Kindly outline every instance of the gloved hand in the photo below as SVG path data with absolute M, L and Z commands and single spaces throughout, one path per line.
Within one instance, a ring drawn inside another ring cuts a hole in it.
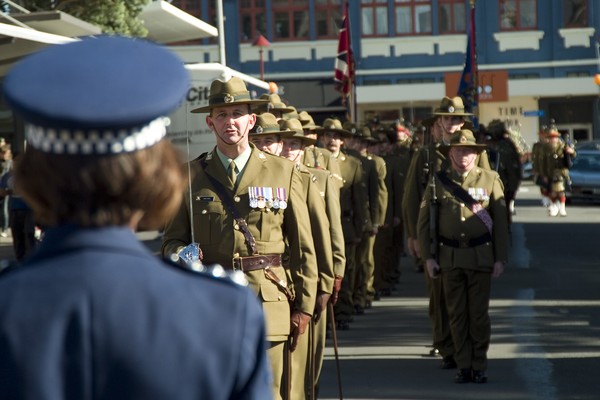
M 333 292 L 330 298 L 331 304 L 334 305 L 337 303 L 341 289 L 343 277 L 336 274 L 334 282 Z
M 322 312 L 326 310 L 327 305 L 330 298 L 331 294 L 319 291 L 317 295 L 314 313 L 313 314 L 313 318 L 315 322 L 315 323 L 319 321 Z
M 299 336 L 305 332 L 308 325 L 311 319 L 311 315 L 304 313 L 300 311 L 294 311 L 291 316 L 290 339 L 290 351 L 293 352 L 296 348 L 299 340 Z

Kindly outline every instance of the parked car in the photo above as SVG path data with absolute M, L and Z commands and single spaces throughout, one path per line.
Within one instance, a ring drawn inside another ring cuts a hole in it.
M 533 172 L 532 163 L 531 161 L 527 161 L 522 164 L 522 179 L 525 180 L 532 180 L 533 178 Z
M 600 202 L 600 150 L 578 150 L 577 155 L 573 161 L 573 166 L 570 171 L 571 181 L 571 189 L 567 194 L 568 199 L 573 201 L 580 200 Z
M 578 142 L 576 144 L 576 149 L 577 151 L 584 150 L 600 150 L 600 140 L 594 139 L 595 140 L 590 140 Z

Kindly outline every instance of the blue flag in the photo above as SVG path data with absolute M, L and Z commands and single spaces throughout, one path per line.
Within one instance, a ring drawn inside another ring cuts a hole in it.
M 478 93 L 477 70 L 475 24 L 475 7 L 474 4 L 471 8 L 469 29 L 467 33 L 467 48 L 465 60 L 465 65 L 459 83 L 458 91 L 457 95 L 461 97 L 465 106 L 465 110 L 474 114 L 473 121 L 474 128 L 478 128 Z

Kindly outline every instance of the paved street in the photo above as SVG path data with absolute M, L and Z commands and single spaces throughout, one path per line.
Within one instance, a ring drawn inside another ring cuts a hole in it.
M 491 305 L 492 343 L 489 353 L 489 383 L 484 385 L 467 384 L 458 385 L 451 382 L 455 371 L 439 370 L 440 359 L 429 356 L 430 333 L 423 275 L 415 272 L 411 259 L 403 258 L 401 281 L 393 295 L 375 303 L 363 316 L 356 316 L 349 331 L 338 332 L 339 349 L 344 399 L 451 399 L 526 400 L 599 399 L 600 386 L 600 205 L 569 205 L 567 218 L 549 218 L 541 206 L 537 189 L 527 181 L 518 196 L 517 212 L 513 229 L 511 260 L 503 276 L 494 281 Z M 320 399 L 339 399 L 332 343 L 330 339 L 321 384 Z M 156 238 L 156 231 L 138 234 L 150 248 L 156 249 L 160 242 Z M 0 238 L 0 258 L 12 258 L 10 239 Z
M 396 293 L 375 303 L 365 315 L 356 316 L 349 331 L 338 332 L 339 349 L 344 399 L 528 399 L 543 400 L 570 399 L 597 399 L 600 390 L 600 270 L 600 207 L 587 205 L 567 206 L 568 218 L 549 218 L 540 204 L 537 188 L 526 182 L 519 193 L 512 240 L 511 260 L 503 276 L 493 281 L 491 308 L 492 328 L 492 343 L 489 352 L 489 384 L 481 385 L 472 384 L 458 385 L 452 382 L 455 371 L 439 370 L 440 358 L 429 357 L 430 332 L 423 275 L 415 273 L 411 259 L 402 259 L 402 277 Z M 339 399 L 331 339 L 321 384 L 320 399 Z

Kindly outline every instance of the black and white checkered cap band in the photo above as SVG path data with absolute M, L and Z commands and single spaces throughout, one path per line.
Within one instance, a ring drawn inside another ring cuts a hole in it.
M 25 124 L 25 134 L 28 145 L 46 153 L 76 155 L 106 155 L 126 153 L 144 149 L 158 143 L 166 134 L 166 128 L 169 124 L 170 120 L 164 117 L 160 117 L 143 126 L 118 130 L 93 130 L 89 131 L 47 128 L 29 124 Z

